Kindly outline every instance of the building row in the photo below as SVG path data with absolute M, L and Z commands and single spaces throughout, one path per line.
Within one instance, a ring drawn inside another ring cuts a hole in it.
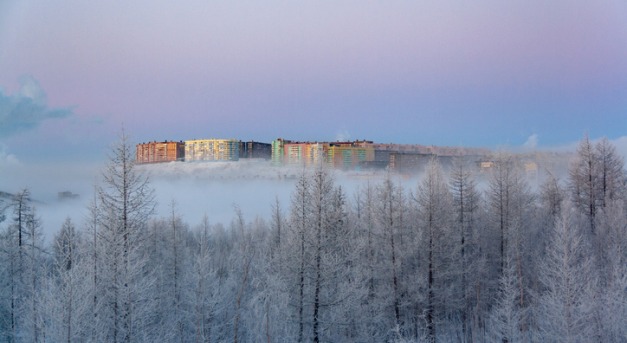
M 364 166 L 366 162 L 374 161 L 375 151 L 372 141 L 334 142 L 302 142 L 286 140 L 280 138 L 272 142 L 272 160 L 275 165 L 300 165 L 309 166 L 318 165 L 324 163 L 335 168 L 344 169 L 355 169 Z
M 414 172 L 420 170 L 432 157 L 437 156 L 445 164 L 455 156 L 484 156 L 488 154 L 488 150 L 397 144 L 381 144 L 366 140 L 327 142 L 295 141 L 278 138 L 269 144 L 252 141 L 245 142 L 233 139 L 199 139 L 183 141 L 175 141 L 153 142 L 137 144 L 137 151 L 136 162 L 141 163 L 152 163 L 178 161 L 237 161 L 241 158 L 254 158 L 270 160 L 276 165 L 297 165 L 310 166 L 325 164 L 336 169 L 351 170 L 378 169 L 387 168 L 401 172 Z
M 136 145 L 136 163 L 154 163 L 180 161 L 236 161 L 242 158 L 252 158 L 271 159 L 271 145 L 267 143 L 255 142 L 251 141 L 245 142 L 233 139 L 194 139 L 196 140 L 178 141 L 170 141 L 141 143 Z

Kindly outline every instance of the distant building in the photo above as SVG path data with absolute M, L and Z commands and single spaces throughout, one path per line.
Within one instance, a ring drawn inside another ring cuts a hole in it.
M 274 164 L 281 165 L 295 165 L 314 166 L 323 163 L 335 168 L 344 169 L 359 169 L 363 164 L 374 160 L 374 149 L 371 141 L 335 142 L 301 142 L 286 140 L 280 138 L 272 142 L 272 160 Z
M 137 144 L 136 147 L 136 163 L 155 163 L 160 162 L 183 161 L 185 157 L 185 150 L 183 142 L 163 141 L 165 142 L 153 142 Z
M 63 192 L 58 192 L 58 200 L 61 201 L 76 199 L 80 198 L 79 194 L 75 194 L 70 191 L 61 191 Z
M 287 140 L 280 138 L 272 141 L 272 160 L 275 165 L 302 165 L 309 166 L 319 162 L 322 155 L 322 144 L 317 142 L 302 142 Z
M 192 161 L 238 161 L 240 156 L 239 151 L 240 141 L 233 139 L 201 139 L 199 140 L 189 140 L 185 141 L 185 161 L 191 162 Z
M 356 141 L 352 142 L 339 142 L 329 143 L 326 154 L 327 163 L 335 168 L 349 170 L 360 169 L 369 162 L 374 161 L 375 152 L 371 141 Z
M 270 160 L 272 155 L 272 145 L 268 143 L 264 143 L 252 141 L 245 142 L 239 141 L 239 158 L 256 158 Z

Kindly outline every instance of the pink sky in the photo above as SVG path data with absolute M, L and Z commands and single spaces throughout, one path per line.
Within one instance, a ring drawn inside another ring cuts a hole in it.
M 541 145 L 564 145 L 578 140 L 585 133 L 617 139 L 627 133 L 627 3 L 623 1 L 517 1 L 505 2 L 321 1 L 305 3 L 285 1 L 195 1 L 182 3 L 163 1 L 112 2 L 108 1 L 7 1 L 0 4 L 0 88 L 5 96 L 16 96 L 25 74 L 37 81 L 47 96 L 47 107 L 69 109 L 72 113 L 65 118 L 44 120 L 38 127 L 0 136 L 4 149 L 22 155 L 31 153 L 22 144 L 38 137 L 57 137 L 71 131 L 79 138 L 63 140 L 81 154 L 81 136 L 97 147 L 100 140 L 110 140 L 122 124 L 138 140 L 188 139 L 206 137 L 228 137 L 268 141 L 279 136 L 297 139 L 334 139 L 339 132 L 352 138 L 409 143 L 482 146 L 521 145 L 534 134 Z

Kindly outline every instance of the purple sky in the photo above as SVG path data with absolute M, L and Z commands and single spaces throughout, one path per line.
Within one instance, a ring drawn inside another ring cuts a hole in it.
M 0 2 L 0 160 L 30 161 L 43 158 L 86 159 L 90 153 L 102 160 L 104 147 L 113 142 L 122 125 L 136 142 L 151 140 L 181 140 L 197 138 L 232 138 L 267 141 L 280 137 L 304 140 L 366 139 L 385 142 L 494 147 L 532 145 L 551 147 L 573 144 L 587 132 L 593 139 L 603 136 L 624 144 L 627 134 L 627 4 L 624 0 L 578 1 L 567 0 L 463 1 L 152 1 L 7 1 Z

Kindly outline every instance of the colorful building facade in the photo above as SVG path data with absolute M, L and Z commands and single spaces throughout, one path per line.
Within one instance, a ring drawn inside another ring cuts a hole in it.
M 252 141 L 245 142 L 239 141 L 239 158 L 251 158 L 264 159 L 268 160 L 271 159 L 272 153 L 272 145 L 268 143 L 264 143 Z
M 359 169 L 362 164 L 374 160 L 374 149 L 371 141 L 337 142 L 298 142 L 286 140 L 280 138 L 272 142 L 272 160 L 275 165 L 294 165 L 313 166 L 321 164 L 325 164 L 335 168 L 344 169 Z
M 368 163 L 374 161 L 375 150 L 371 141 L 355 141 L 353 142 L 341 142 L 329 143 L 326 154 L 327 163 L 334 168 L 348 170 L 360 169 Z
M 166 141 L 162 142 L 153 142 L 137 144 L 136 147 L 136 163 L 157 163 L 162 162 L 183 161 L 185 157 L 185 145 L 182 141 L 178 142 L 170 141 Z
M 185 141 L 185 161 L 193 162 L 194 161 L 235 161 L 239 160 L 239 151 L 240 141 L 233 139 L 200 139 L 198 140 L 191 140 Z

